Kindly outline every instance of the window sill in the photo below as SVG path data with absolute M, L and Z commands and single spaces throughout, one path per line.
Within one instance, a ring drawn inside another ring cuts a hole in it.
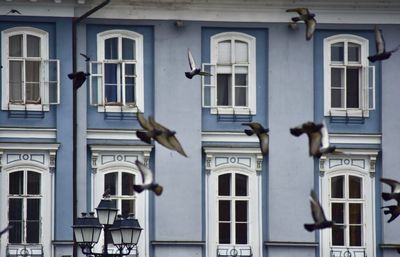
M 35 104 L 8 104 L 10 105 L 2 106 L 2 110 L 5 111 L 49 111 L 49 105 Z
M 256 113 L 255 111 L 247 107 L 234 107 L 236 108 L 228 107 L 211 107 L 211 114 L 224 115 L 255 115 Z
M 130 106 L 124 105 L 126 106 L 114 104 L 112 105 L 99 105 L 98 108 L 98 112 L 121 112 L 136 113 L 138 109 L 135 105 Z M 141 111 L 145 111 L 143 110 L 141 109 Z
M 325 111 L 325 116 L 329 116 L 346 117 L 351 117 L 364 118 L 369 117 L 369 110 L 353 109 L 344 110 L 346 109 L 339 110 L 337 109 L 330 109 L 332 110 Z

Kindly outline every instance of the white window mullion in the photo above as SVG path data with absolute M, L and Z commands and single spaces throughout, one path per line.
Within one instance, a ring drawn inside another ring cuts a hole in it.
M 121 63 L 122 74 L 121 75 L 122 80 L 121 83 L 122 99 L 121 98 L 122 102 L 122 105 L 125 106 L 126 102 L 126 80 L 125 75 L 126 77 L 125 66 L 126 64 L 123 60 Z

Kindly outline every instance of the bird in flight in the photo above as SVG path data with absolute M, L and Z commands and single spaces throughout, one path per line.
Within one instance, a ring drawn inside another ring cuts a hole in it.
M 400 45 L 400 43 L 397 47 L 390 51 L 386 51 L 385 46 L 385 42 L 383 37 L 382 32 L 376 25 L 375 27 L 375 32 L 376 54 L 371 56 L 368 56 L 369 61 L 373 62 L 378 61 L 380 61 L 388 59 L 391 55 L 391 54 L 395 52 L 399 49 Z
M 13 228 L 13 226 L 12 225 L 8 225 L 7 227 L 0 231 L 0 236 L 5 233 L 9 231 L 9 230 Z
M 292 23 L 296 23 L 299 21 L 304 21 L 306 25 L 306 39 L 307 41 L 311 39 L 314 33 L 316 26 L 315 14 L 309 12 L 308 8 L 295 8 L 291 9 L 287 9 L 286 12 L 296 12 L 300 15 L 297 17 L 292 17 Z M 290 26 L 293 28 L 296 26 L 292 25 Z
M 388 206 L 384 206 L 380 208 L 385 209 L 387 210 L 384 210 L 384 214 L 387 215 L 387 214 L 391 214 L 391 216 L 389 220 L 387 222 L 389 223 L 395 219 L 400 215 L 400 205 L 392 205 Z
M 314 222 L 315 223 L 309 224 L 304 224 L 304 228 L 308 231 L 311 232 L 317 229 L 322 229 L 331 227 L 334 225 L 334 221 L 328 221 L 325 216 L 324 212 L 320 203 L 319 202 L 315 193 L 312 189 L 310 195 L 310 202 L 311 212 Z
M 391 191 L 390 193 L 384 192 L 382 192 L 382 197 L 384 201 L 388 201 L 394 199 L 399 203 L 400 203 L 400 184 L 398 181 L 391 179 L 385 178 L 381 178 L 380 181 L 390 186 L 391 187 Z
M 152 171 L 142 163 L 138 160 L 136 160 L 135 164 L 136 164 L 141 174 L 143 183 L 139 185 L 134 183 L 133 188 L 136 192 L 140 193 L 144 190 L 150 190 L 154 192 L 157 196 L 161 195 L 162 191 L 163 191 L 163 187 L 158 184 L 154 182 L 153 175 Z
M 90 61 L 90 57 L 88 55 L 81 53 L 80 54 L 81 56 L 85 58 L 85 62 L 86 62 Z
M 86 73 L 82 71 L 77 71 L 79 72 L 76 72 L 68 74 L 68 78 L 72 80 L 73 80 L 73 86 L 75 90 L 79 89 L 83 84 L 86 80 L 89 75 L 90 77 L 90 73 Z
M 190 79 L 192 79 L 192 77 L 196 75 L 207 76 L 211 76 L 211 74 L 207 72 L 201 71 L 201 69 L 200 68 L 196 68 L 196 65 L 194 59 L 190 50 L 188 48 L 188 58 L 190 70 L 189 72 L 185 72 L 185 76 Z
M 21 11 L 20 13 L 19 11 L 15 9 L 11 9 L 9 12 L 8 11 L 6 15 L 11 14 L 17 14 L 21 15 Z
M 260 123 L 256 122 L 252 122 L 248 123 L 242 123 L 242 125 L 245 125 L 250 127 L 252 129 L 246 129 L 243 131 L 247 134 L 245 135 L 251 136 L 254 134 L 256 134 L 259 140 L 260 146 L 261 151 L 263 155 L 266 155 L 268 152 L 269 138 L 269 134 L 268 136 L 269 129 L 265 129 Z

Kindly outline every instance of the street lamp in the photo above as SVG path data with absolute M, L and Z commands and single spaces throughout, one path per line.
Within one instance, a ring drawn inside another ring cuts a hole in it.
M 120 257 L 128 255 L 137 244 L 142 230 L 137 219 L 136 220 L 132 214 L 124 220 L 121 215 L 117 215 L 118 210 L 115 206 L 115 202 L 110 199 L 102 199 L 96 209 L 97 213 L 97 219 L 94 215 L 94 212 L 86 213 L 82 213 L 82 217 L 77 218 L 76 222 L 73 228 L 76 243 L 81 247 L 82 253 L 90 257 Z M 98 242 L 102 228 L 104 231 L 104 244 L 102 253 L 93 252 L 94 245 Z M 118 253 L 108 253 L 108 235 L 110 232 L 114 244 L 118 250 Z

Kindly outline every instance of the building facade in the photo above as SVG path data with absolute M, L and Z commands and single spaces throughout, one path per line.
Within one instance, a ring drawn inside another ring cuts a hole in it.
M 264 1 L 201 0 L 113 1 L 74 25 L 75 20 L 102 2 L 89 0 L 68 0 L 40 1 L 10 0 L 0 5 L 1 58 L 0 163 L 0 227 L 14 226 L 0 241 L 0 256 L 14 257 L 19 256 L 66 257 L 75 255 L 72 228 L 75 218 L 82 212 L 94 211 L 106 188 L 123 216 L 134 213 L 143 229 L 137 249 L 132 256 L 150 257 L 187 256 L 211 257 L 230 256 L 279 257 L 299 256 L 332 257 L 382 257 L 397 256 L 400 245 L 398 220 L 388 223 L 382 211 L 381 192 L 389 190 L 378 180 L 383 177 L 399 180 L 400 159 L 397 155 L 400 139 L 396 134 L 400 126 L 399 107 L 400 56 L 395 52 L 388 60 L 372 63 L 366 57 L 375 53 L 374 24 L 382 30 L 388 50 L 395 48 L 400 41 L 400 4 L 395 1 L 337 1 L 333 3 L 317 0 L 308 3 L 272 0 Z M 156 143 L 147 144 L 136 138 L 136 131 L 141 129 L 136 117 L 138 110 L 175 131 L 188 157 L 184 157 Z M 298 138 L 291 136 L 288 129 L 307 121 L 326 122 L 331 142 L 339 152 L 317 158 L 308 157 L 308 142 L 305 135 Z M 309 195 L 312 189 L 316 192 L 328 218 L 336 221 L 343 229 L 333 228 L 310 233 L 302 225 L 311 222 Z M 135 160 L 140 160 L 153 170 L 156 181 L 165 188 L 161 196 L 155 196 L 152 192 L 134 193 L 132 185 L 142 182 Z M 298 23 L 297 29 L 288 28 L 290 19 L 298 14 L 285 11 L 297 7 L 307 7 L 316 14 L 317 26 L 311 41 L 305 40 L 305 23 Z M 246 136 L 242 123 L 257 121 L 270 130 L 269 153 L 263 157 L 256 136 Z M 189 69 L 187 53 L 189 48 L 197 64 L 213 76 L 187 79 L 183 73 Z M 74 68 L 91 74 L 76 92 L 76 117 L 73 110 L 74 98 L 72 82 L 67 76 Z M 74 136 L 74 119 L 77 125 Z

